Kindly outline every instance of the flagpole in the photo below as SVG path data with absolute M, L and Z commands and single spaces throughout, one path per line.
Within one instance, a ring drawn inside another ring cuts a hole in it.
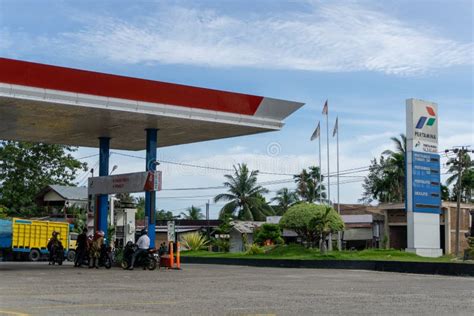
M 320 128 L 321 122 L 319 121 L 317 126 L 310 139 L 310 141 L 314 140 L 314 139 L 318 138 L 319 146 L 319 152 L 318 150 L 319 158 L 319 190 L 319 202 L 322 203 L 322 195 L 321 188 L 322 182 L 321 184 L 322 179 L 321 166 L 321 141 Z M 314 188 L 317 189 L 317 188 L 318 187 Z
M 326 117 L 327 135 L 327 171 L 328 185 L 327 192 L 328 190 L 328 195 L 327 200 L 328 198 L 328 204 L 331 204 L 330 195 L 330 170 L 329 151 L 329 129 L 328 124 L 329 118 L 328 120 L 329 115 L 330 114 L 326 113 Z
M 339 169 L 339 131 L 338 116 L 336 120 L 337 124 L 337 131 L 336 129 L 337 135 L 336 134 L 337 137 L 336 139 L 337 143 L 337 201 L 338 205 L 337 209 L 339 216 L 340 214 L 340 192 Z M 338 234 L 337 245 L 339 252 L 342 248 L 341 233 L 339 230 Z
M 321 160 L 321 137 L 319 137 L 319 201 L 321 205 L 322 203 L 322 177 Z
M 329 109 L 327 108 L 326 118 L 327 134 L 327 164 L 328 184 L 328 189 L 327 187 L 328 193 L 328 204 L 331 205 L 330 192 L 330 170 L 329 151 Z M 328 250 L 331 251 L 332 251 L 332 234 L 329 234 Z

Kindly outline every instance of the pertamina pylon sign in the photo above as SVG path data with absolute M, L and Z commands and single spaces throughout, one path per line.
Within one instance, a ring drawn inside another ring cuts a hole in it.
M 407 99 L 406 104 L 407 125 L 406 172 L 406 196 L 407 226 L 407 237 L 408 251 L 414 252 L 420 255 L 434 257 L 442 255 L 440 247 L 440 214 L 441 200 L 440 177 L 440 158 L 438 154 L 438 107 L 435 103 L 414 99 Z

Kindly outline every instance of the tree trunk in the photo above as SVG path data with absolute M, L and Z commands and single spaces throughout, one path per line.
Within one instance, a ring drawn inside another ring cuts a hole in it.
M 320 248 L 320 253 L 324 255 L 325 254 L 327 253 L 326 241 L 326 237 L 328 237 L 324 234 L 323 234 L 321 239 Z

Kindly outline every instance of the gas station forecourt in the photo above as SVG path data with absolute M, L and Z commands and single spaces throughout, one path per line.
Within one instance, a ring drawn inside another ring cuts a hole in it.
M 301 107 L 303 103 L 237 93 L 127 77 L 16 60 L 0 57 L 0 139 L 80 146 L 99 147 L 99 177 L 109 177 L 109 165 L 110 149 L 135 150 L 147 149 L 144 170 L 153 174 L 156 169 L 157 148 L 162 147 L 280 130 L 283 126 L 283 120 Z M 155 210 L 156 190 L 145 191 L 145 225 L 148 229 L 151 247 L 155 247 Z M 95 230 L 107 231 L 108 195 L 99 193 L 93 200 Z
M 474 278 L 469 278 L 351 270 L 265 268 L 213 265 L 199 265 L 183 264 L 183 270 L 127 271 L 117 268 L 106 270 L 73 269 L 70 263 L 52 268 L 43 263 L 0 262 L 1 283 L 0 302 L 0 315 L 46 315 L 57 314 L 80 315 L 104 314 L 125 315 L 150 314 L 161 315 L 302 315 L 327 314 L 335 315 L 364 314 L 444 314 L 469 315 L 474 308 L 474 283 Z

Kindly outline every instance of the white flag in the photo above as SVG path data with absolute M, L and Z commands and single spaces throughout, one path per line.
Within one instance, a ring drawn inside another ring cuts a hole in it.
M 320 137 L 320 122 L 318 122 L 317 128 L 315 130 L 312 135 L 310 139 L 311 141 L 319 137 Z
M 334 127 L 332 136 L 334 137 L 336 134 L 337 132 L 338 134 L 338 118 L 337 116 L 336 121 Z

